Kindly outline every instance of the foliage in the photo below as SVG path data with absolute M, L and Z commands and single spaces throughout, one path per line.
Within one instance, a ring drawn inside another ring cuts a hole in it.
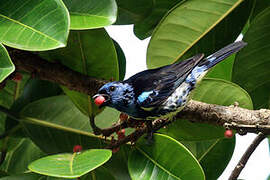
M 155 142 L 152 146 L 146 145 L 144 138 L 139 139 L 134 148 L 129 145 L 121 146 L 120 151 L 111 155 L 110 150 L 101 150 L 109 142 L 94 134 L 89 123 L 89 116 L 96 116 L 98 127 L 108 127 L 118 120 L 120 112 L 107 108 L 103 112 L 94 106 L 91 97 L 56 84 L 31 78 L 30 74 L 20 72 L 24 77 L 19 82 L 8 77 L 15 69 L 8 52 L 8 48 L 32 51 L 47 60 L 64 65 L 73 70 L 88 76 L 109 80 L 124 80 L 126 65 L 125 55 L 118 43 L 109 36 L 104 27 L 113 24 L 134 24 L 134 33 L 139 39 L 151 38 L 147 51 L 147 68 L 158 67 L 182 60 L 201 51 L 207 55 L 236 40 L 240 33 L 244 33 L 244 41 L 249 44 L 235 56 L 232 56 L 212 69 L 194 92 L 192 99 L 214 104 L 230 105 L 237 101 L 241 107 L 249 109 L 270 108 L 270 102 L 270 57 L 269 43 L 270 39 L 270 0 L 203 0 L 132 0 L 128 2 L 124 0 L 78 0 L 74 1 L 68 0 L 9 0 L 0 2 L 0 82 L 6 81 L 5 87 L 0 90 L 0 107 L 7 109 L 20 120 L 9 117 L 0 111 L 0 131 L 8 135 L 1 139 L 1 152 L 7 154 L 0 167 L 2 180 L 36 179 L 57 180 L 82 176 L 81 179 L 165 179 L 217 179 L 225 169 L 234 151 L 235 139 L 224 139 L 224 128 L 204 124 L 192 123 L 185 120 L 178 120 L 155 136 Z M 71 153 L 74 145 L 81 145 L 83 149 L 82 153 Z M 30 170 L 37 173 L 31 173 L 27 170 L 28 164 Z

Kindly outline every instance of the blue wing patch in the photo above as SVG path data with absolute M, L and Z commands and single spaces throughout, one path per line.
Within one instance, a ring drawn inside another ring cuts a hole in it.
M 191 72 L 188 76 L 185 81 L 188 83 L 190 83 L 195 84 L 200 75 L 202 74 L 208 69 L 207 66 L 203 65 L 204 66 L 196 66 Z
M 153 91 L 147 91 L 149 92 L 144 92 L 139 95 L 138 97 L 138 101 L 141 103 L 146 100 L 149 96 L 149 95 L 153 93 Z

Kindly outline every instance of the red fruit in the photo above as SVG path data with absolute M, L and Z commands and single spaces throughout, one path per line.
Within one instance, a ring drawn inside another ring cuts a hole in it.
M 21 73 L 16 72 L 13 78 L 12 79 L 16 82 L 20 82 L 22 79 L 23 78 Z
M 123 139 L 126 137 L 125 134 L 125 129 L 121 129 L 120 131 L 116 132 L 118 136 L 118 140 Z
M 122 130 L 115 132 L 118 134 L 116 135 L 125 134 L 125 129 L 121 129 Z
M 233 136 L 234 135 L 232 130 L 227 130 L 224 132 L 224 136 L 227 138 L 232 138 Z
M 73 148 L 73 152 L 76 153 L 77 152 L 81 152 L 82 150 L 82 146 L 80 145 L 75 145 Z
M 98 95 L 97 99 L 96 97 L 94 101 L 97 106 L 99 106 L 105 102 L 105 98 L 104 97 L 100 95 L 99 97 Z

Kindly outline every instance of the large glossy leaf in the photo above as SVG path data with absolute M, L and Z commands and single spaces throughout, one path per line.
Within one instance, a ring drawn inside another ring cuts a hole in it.
M 243 33 L 245 27 L 248 27 L 248 23 L 245 23 L 248 21 L 249 15 L 252 11 L 253 4 L 254 0 L 245 0 L 218 24 L 203 37 L 186 52 L 180 59 L 181 60 L 188 58 L 194 55 L 202 52 L 206 55 L 211 54 L 229 44 L 233 42 L 238 37 L 240 33 Z M 226 59 L 218 64 L 210 70 L 206 77 L 210 77 L 223 79 L 231 81 L 233 63 L 235 55 L 232 55 Z
M 66 180 L 66 178 L 60 178 L 56 177 L 44 176 L 39 174 L 33 173 L 28 173 L 30 172 L 22 174 L 8 176 L 1 178 L 0 179 L 1 180 Z M 71 179 L 69 180 L 78 180 L 75 178 Z M 82 180 L 84 180 L 83 178 Z
M 0 169 L 10 174 L 17 174 L 25 172 L 27 169 L 28 164 L 32 161 L 37 159 L 43 156 L 44 154 L 32 141 L 26 138 L 9 138 L 7 142 L 7 152 L 5 160 L 2 165 L 1 163 Z
M 88 117 L 82 114 L 66 96 L 54 96 L 56 97 L 45 98 L 31 103 L 26 106 L 21 112 L 22 122 L 26 131 L 31 138 L 43 151 L 48 153 L 71 152 L 73 148 L 73 146 L 79 144 L 83 146 L 83 149 L 92 148 L 100 148 L 105 145 L 102 140 L 100 136 L 95 136 L 92 132 L 89 121 Z M 110 108 L 96 117 L 96 121 L 98 125 L 103 128 L 106 127 L 110 127 L 112 123 L 118 121 L 118 112 L 110 112 Z
M 29 169 L 34 172 L 41 174 L 46 175 L 57 177 L 74 178 L 79 177 L 95 169 L 103 164 L 110 159 L 110 158 L 112 154 L 111 150 L 101 149 L 92 149 L 80 153 L 66 154 L 60 154 L 44 157 L 33 162 L 29 165 Z
M 265 9 L 269 7 L 270 7 L 270 1 L 268 0 L 255 0 L 254 3 L 255 3 L 254 5 L 254 9 L 251 17 L 250 18 L 251 21 L 253 21 L 256 16 Z
M 232 23 L 229 27 L 226 21 L 222 23 L 224 24 L 217 29 L 221 31 L 216 34 L 214 28 L 232 12 L 244 0 L 220 1 L 207 0 L 203 1 L 199 0 L 190 0 L 179 4 L 173 9 L 170 12 L 160 23 L 154 32 L 148 47 L 147 56 L 147 64 L 149 68 L 159 67 L 165 65 L 172 63 L 176 61 L 185 54 L 189 56 L 199 49 L 193 49 L 191 52 L 191 48 L 205 36 L 211 39 L 205 39 L 195 48 L 202 47 L 198 50 L 205 53 L 213 52 L 214 49 L 220 48 L 230 42 L 234 41 L 233 36 L 237 37 L 245 23 L 244 19 L 248 19 L 248 8 L 244 7 L 245 12 L 242 17 L 238 14 L 234 14 L 234 19 L 228 22 Z M 231 30 L 232 24 L 236 25 L 235 29 Z M 243 19 L 240 22 L 238 18 Z M 249 3 L 249 0 L 244 3 Z M 212 30 L 211 37 L 210 33 Z
M 0 42 L 9 46 L 21 49 L 36 51 L 43 50 L 47 50 L 65 46 L 68 35 L 69 21 L 69 17 L 68 12 L 61 0 L 11 0 L 7 1 L 0 1 Z
M 255 109 L 266 108 L 269 106 L 269 102 L 270 94 L 269 96 L 270 82 L 269 78 L 270 76 L 270 70 L 269 72 L 270 64 L 270 52 L 269 48 L 270 32 L 269 20 L 270 16 L 270 7 L 268 7 L 255 18 L 252 22 L 249 28 L 244 37 L 244 39 L 248 44 L 236 57 L 233 69 L 233 74 L 232 78 L 234 82 L 235 82 L 245 89 L 250 95 L 253 101 Z
M 101 144 L 100 139 L 93 134 L 90 126 L 88 117 L 82 114 L 66 96 L 57 96 L 43 99 L 30 103 L 21 111 L 22 122 L 24 128 L 33 141 L 45 152 L 49 153 L 68 152 L 72 152 L 73 146 L 78 144 L 83 146 L 83 148 L 99 148 Z
M 117 20 L 115 24 L 120 24 L 118 25 L 125 24 L 132 24 L 141 20 L 147 16 L 151 11 L 151 9 L 153 5 L 153 0 L 128 0 L 130 1 L 124 0 L 116 0 L 118 8 L 118 15 Z
M 103 128 L 107 128 L 112 126 L 113 124 L 118 122 L 120 114 L 120 112 L 112 108 L 108 107 L 104 109 L 104 111 L 95 117 L 95 121 L 97 126 Z
M 12 80 L 8 80 L 4 88 L 0 90 L 0 104 L 8 108 L 10 108 L 14 101 L 18 99 L 22 93 L 23 91 L 23 89 L 26 83 L 29 79 L 29 74 L 23 73 L 21 73 L 22 77 L 22 80 L 17 82 L 16 82 Z
M 93 170 L 89 173 L 88 174 L 81 177 L 80 180 L 119 180 L 112 176 L 112 175 L 107 169 L 102 166 L 98 168 L 94 170 Z
M 108 80 L 110 79 L 119 80 L 119 69 L 116 51 L 112 40 L 109 36 L 104 29 L 97 29 L 95 30 L 75 31 L 71 31 L 69 38 L 68 43 L 66 48 L 59 49 L 52 51 L 48 51 L 40 54 L 44 57 L 51 60 L 55 60 L 59 61 L 63 64 L 72 69 L 79 72 L 90 76 Z M 86 115 L 91 114 L 97 114 L 98 110 L 96 106 L 92 102 L 91 97 L 76 91 L 72 91 L 66 88 L 62 88 L 65 92 L 71 99 L 78 108 Z
M 21 174 L 17 175 L 9 176 L 2 178 L 0 178 L 0 180 L 66 180 L 67 178 L 63 178 L 48 176 L 38 174 L 34 173 L 24 173 L 26 174 Z M 80 176 L 80 180 L 115 180 L 115 179 L 107 169 L 102 166 L 101 166 L 85 175 L 81 177 Z M 78 178 L 69 178 L 71 180 L 78 180 Z M 126 178 L 125 180 L 127 180 Z
M 201 165 L 204 171 L 207 180 L 216 180 L 221 175 L 228 164 L 231 158 L 234 151 L 235 143 L 235 136 L 234 138 L 226 139 L 219 139 L 200 141 L 181 141 L 193 154 L 197 159 Z M 217 165 L 217 161 L 218 163 L 219 161 L 218 166 Z
M 117 12 L 117 6 L 115 0 L 75 0 L 77 1 L 71 0 L 63 0 L 69 11 L 70 15 L 70 28 L 73 29 L 89 29 L 98 28 L 106 26 L 113 24 L 116 20 Z
M 151 13 L 145 18 L 138 22 L 134 24 L 134 32 L 137 37 L 142 40 L 150 36 L 151 36 L 152 33 L 154 29 L 161 19 L 171 8 L 182 0 L 155 0 Z
M 177 141 L 165 135 L 158 134 L 154 136 L 155 140 L 154 145 L 150 146 L 146 144 L 146 140 L 142 138 L 136 144 L 135 150 L 130 154 L 128 162 L 129 169 L 132 179 L 139 179 L 144 180 L 153 179 L 157 180 L 162 179 L 175 179 L 188 180 L 192 179 L 201 180 L 205 179 L 203 171 L 197 160 L 195 158 L 184 146 Z
M 41 180 L 48 180 L 44 177 L 43 179 L 40 175 L 32 173 L 24 173 L 26 174 L 13 175 L 0 178 L 0 180 L 38 180 L 36 179 Z
M 124 79 L 126 72 L 126 60 L 125 55 L 122 49 L 118 43 L 114 40 L 113 39 L 114 44 L 117 54 L 119 69 L 119 80 L 124 80 Z
M 218 64 L 207 73 L 205 77 L 210 78 L 214 78 L 223 79 L 229 81 L 233 80 L 232 79 L 232 70 L 235 57 L 235 55 L 232 55 L 226 59 Z
M 9 56 L 7 51 L 3 45 L 1 43 L 0 45 L 0 83 L 7 77 L 15 70 L 15 67 L 12 62 Z
M 214 79 L 209 79 L 205 78 L 207 79 L 203 79 L 199 86 L 195 90 L 192 99 L 212 104 L 216 104 L 228 106 L 234 104 L 234 102 L 238 102 L 240 107 L 246 108 L 248 109 L 252 109 L 252 102 L 247 92 L 235 84 L 224 80 Z M 162 129 L 161 132 L 166 133 L 170 136 L 176 139 L 181 140 L 187 140 L 191 141 L 213 139 L 220 138 L 224 138 L 224 128 L 222 127 L 212 125 L 197 123 L 193 123 L 183 119 L 178 119 L 170 125 L 169 125 L 167 129 Z
M 129 145 L 122 145 L 119 151 L 113 154 L 112 158 L 105 164 L 104 165 L 116 179 L 117 180 L 131 180 L 130 173 L 129 175 L 128 168 L 128 155 L 131 150 L 132 146 L 131 148 Z
M 25 74 L 23 74 L 23 77 L 21 81 L 17 82 L 16 82 L 12 80 L 7 80 L 4 88 L 0 90 L 0 106 L 10 109 L 14 102 L 14 101 L 18 99 L 22 92 L 24 86 L 26 82 L 29 78 L 29 75 Z M 0 113 L 0 132 L 1 132 L 5 129 L 6 123 L 5 124 L 7 116 L 3 113 Z M 8 123 L 10 122 L 9 120 Z M 16 122 L 15 125 L 17 124 Z M 15 113 L 17 113 L 16 111 Z M 14 122 L 13 120 L 12 122 Z
M 21 94 L 18 99 L 14 102 L 10 108 L 10 111 L 16 114 L 25 106 L 30 103 L 39 99 L 40 99 L 53 96 L 58 95 L 62 92 L 61 88 L 56 84 L 46 81 L 35 79 L 29 79 L 26 83 Z M 17 125 L 18 127 L 19 122 L 12 119 L 8 117 L 6 120 L 6 130 L 11 130 L 12 128 L 16 128 Z M 9 135 L 22 137 L 26 134 L 22 131 L 18 131 L 19 129 L 15 132 Z

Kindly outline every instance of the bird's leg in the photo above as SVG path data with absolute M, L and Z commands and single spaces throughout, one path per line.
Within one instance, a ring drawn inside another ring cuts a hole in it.
M 152 144 L 153 142 L 153 128 L 152 121 L 151 120 L 147 120 L 145 121 L 147 128 L 147 137 L 146 135 L 147 142 L 148 144 Z

